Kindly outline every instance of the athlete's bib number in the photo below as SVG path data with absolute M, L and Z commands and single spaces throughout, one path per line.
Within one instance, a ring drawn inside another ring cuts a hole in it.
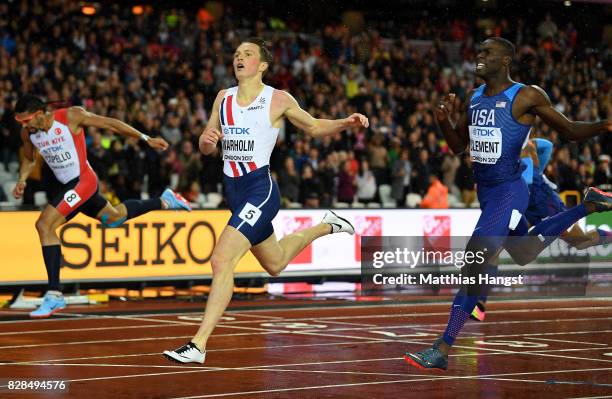
M 68 205 L 68 206 L 72 208 L 73 207 L 81 201 L 81 198 L 75 190 L 68 190 L 64 195 L 64 200 Z
M 253 227 L 257 221 L 261 217 L 262 211 L 250 203 L 246 203 L 239 215 L 240 218 L 247 223 Z
M 483 164 L 495 164 L 501 156 L 502 150 L 502 134 L 500 129 L 495 127 L 487 127 L 475 126 L 469 125 L 470 141 L 470 151 L 473 162 L 477 162 Z

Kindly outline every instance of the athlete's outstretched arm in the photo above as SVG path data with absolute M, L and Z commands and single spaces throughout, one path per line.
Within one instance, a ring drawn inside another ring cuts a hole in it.
M 535 138 L 531 141 L 533 141 L 536 147 L 537 156 L 539 160 L 539 172 L 542 174 L 546 166 L 550 160 L 552 153 L 553 149 L 553 145 L 551 141 L 541 138 Z
M 447 142 L 451 150 L 456 154 L 460 154 L 465 151 L 469 143 L 468 118 L 467 108 L 473 93 L 472 90 L 466 98 L 465 103 L 461 105 L 461 112 L 458 123 L 454 124 L 450 118 L 454 110 L 454 105 L 456 96 L 453 92 L 444 96 L 435 110 L 436 119 Z
M 529 140 L 523 149 L 521 156 L 522 157 L 529 157 L 532 159 L 534 168 L 539 169 L 540 165 L 540 162 L 537 150 L 536 145 L 532 140 Z
M 314 137 L 319 137 L 336 134 L 346 129 L 350 128 L 369 127 L 369 121 L 367 117 L 359 113 L 355 113 L 346 118 L 333 120 L 325 119 L 317 119 L 301 108 L 296 100 L 289 93 L 282 91 L 275 91 L 275 94 L 278 93 L 278 100 L 280 105 L 284 110 L 283 115 L 295 126 L 303 130 L 308 134 Z
M 553 106 L 546 92 L 538 86 L 533 85 L 526 88 L 524 95 L 532 113 L 538 116 L 546 123 L 554 129 L 558 131 L 563 138 L 574 141 L 581 141 L 599 135 L 612 132 L 612 121 L 606 120 L 598 122 L 585 122 L 571 121 L 567 118 Z
M 152 138 L 129 125 L 117 119 L 98 115 L 87 111 L 81 107 L 76 106 L 68 108 L 68 119 L 70 124 L 76 126 L 94 127 L 107 130 L 129 137 L 143 139 L 151 148 L 164 150 L 168 147 L 168 143 L 163 138 Z M 77 134 L 78 130 L 74 130 Z
M 206 155 L 213 153 L 219 140 L 223 138 L 223 135 L 221 131 L 221 126 L 219 118 L 219 111 L 220 105 L 225 94 L 225 90 L 221 90 L 217 95 L 206 127 L 199 139 L 199 147 L 201 152 Z
M 26 181 L 28 177 L 32 171 L 36 163 L 36 160 L 34 154 L 34 148 L 32 143 L 29 137 L 27 130 L 23 129 L 21 132 L 21 136 L 23 143 L 23 150 L 24 157 L 21 163 L 18 181 L 14 188 L 13 193 L 14 198 L 18 199 L 22 197 L 26 186 Z

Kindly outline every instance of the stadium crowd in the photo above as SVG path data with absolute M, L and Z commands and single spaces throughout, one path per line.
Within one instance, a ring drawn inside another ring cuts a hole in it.
M 602 39 L 598 48 L 585 47 L 578 29 L 571 23 L 559 24 L 549 14 L 536 23 L 502 18 L 425 22 L 403 25 L 393 39 L 374 23 L 361 30 L 340 21 L 322 26 L 297 26 L 275 18 L 247 19 L 236 15 L 229 6 L 217 17 L 203 10 L 196 14 L 179 9 L 158 10 L 134 16 L 130 9 L 112 5 L 92 16 L 83 15 L 77 2 L 23 0 L 0 4 L 0 162 L 6 171 L 20 156 L 19 125 L 13 120 L 12 107 L 20 94 L 35 93 L 48 100 L 83 106 L 93 113 L 119 118 L 147 134 L 166 138 L 172 148 L 159 154 L 137 141 L 92 128 L 87 131 L 88 159 L 100 178 L 100 191 L 114 203 L 144 195 L 157 196 L 170 185 L 194 203 L 204 204 L 208 195 L 222 192 L 222 164 L 219 154 L 201 156 L 196 145 L 218 90 L 235 85 L 231 61 L 233 50 L 245 36 L 260 35 L 272 43 L 274 62 L 264 79 L 269 85 L 291 92 L 305 109 L 317 117 L 340 118 L 359 111 L 370 117 L 370 128 L 314 140 L 288 124 L 282 128 L 270 167 L 279 184 L 285 206 L 298 203 L 305 207 L 328 207 L 337 202 L 388 202 L 405 207 L 407 194 L 450 193 L 450 207 L 460 203 L 469 206 L 476 201 L 469 156 L 452 156 L 434 122 L 432 110 L 443 93 L 454 92 L 462 99 L 477 84 L 472 73 L 478 42 L 490 35 L 504 36 L 518 45 L 513 79 L 543 87 L 557 108 L 574 120 L 589 121 L 612 117 L 612 65 L 612 48 Z M 555 154 L 545 173 L 563 190 L 583 190 L 586 186 L 610 184 L 610 143 L 594 140 L 586 144 L 564 143 L 554 131 L 537 123 L 531 135 L 548 138 L 555 144 Z M 33 203 L 33 192 L 50 188 L 51 173 L 43 167 L 30 177 L 25 203 Z M 448 202 L 434 201 L 433 206 L 449 206 Z

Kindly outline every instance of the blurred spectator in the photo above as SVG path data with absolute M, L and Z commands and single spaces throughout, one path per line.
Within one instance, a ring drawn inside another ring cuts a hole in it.
M 423 196 L 427 190 L 429 185 L 429 178 L 433 170 L 433 166 L 429 162 L 429 154 L 428 150 L 423 148 L 419 153 L 419 158 L 413 166 L 413 177 L 411 186 L 413 191 Z
M 197 181 L 193 181 L 187 190 L 183 192 L 183 195 L 189 202 L 194 203 L 200 206 L 205 203 L 205 196 L 201 191 L 199 183 Z
M 354 200 L 356 192 L 356 187 L 355 176 L 348 162 L 343 162 L 340 166 L 340 171 L 338 175 L 338 183 L 337 198 L 338 202 L 352 203 Z
M 387 151 L 383 145 L 383 139 L 381 135 L 376 135 L 373 139 L 371 144 L 369 148 L 369 159 L 371 168 L 376 180 L 380 184 L 388 184 L 388 155 Z
M 409 192 L 411 187 L 410 184 L 412 176 L 412 165 L 410 161 L 410 152 L 405 149 L 401 153 L 401 157 L 396 161 L 393 168 L 392 197 L 396 202 L 397 206 L 401 207 L 405 205 L 406 197 Z
M 610 155 L 600 155 L 597 165 L 597 169 L 595 171 L 593 179 L 593 184 L 596 186 L 607 184 L 609 184 L 612 177 L 610 166 Z
M 296 170 L 293 158 L 287 157 L 284 163 L 284 168 L 278 172 L 278 181 L 281 197 L 284 202 L 297 202 L 300 196 L 300 178 Z
M 448 188 L 442 184 L 442 183 L 436 174 L 431 174 L 429 178 L 429 187 L 426 194 L 422 200 L 420 206 L 421 208 L 432 209 L 443 209 L 448 208 Z
M 357 201 L 366 204 L 375 200 L 375 198 L 377 191 L 377 187 L 376 180 L 372 172 L 369 167 L 369 164 L 367 160 L 361 161 L 359 171 L 356 177 L 356 183 L 357 189 L 356 193 L 357 197 Z
M 471 158 L 469 154 L 465 154 L 461 159 L 461 162 L 456 174 L 456 180 L 455 182 L 461 194 L 461 200 L 468 208 L 477 198 L 475 187 L 475 183 L 473 175 Z
M 537 30 L 539 35 L 541 39 L 553 38 L 556 34 L 558 30 L 558 27 L 552 19 L 550 13 L 547 13 L 544 20 L 538 26 Z
M 178 158 L 179 180 L 178 188 L 181 192 L 192 188 L 192 183 L 197 183 L 198 177 L 202 169 L 202 164 L 200 154 L 194 152 L 192 143 L 189 141 L 183 141 L 181 148 L 181 152 Z M 199 188 L 199 182 L 198 184 L 198 190 Z
M 314 172 L 309 163 L 303 166 L 301 177 L 299 193 L 300 193 L 299 202 L 308 207 L 314 208 L 319 206 L 320 201 L 319 199 L 322 195 L 324 188 L 318 176 Z

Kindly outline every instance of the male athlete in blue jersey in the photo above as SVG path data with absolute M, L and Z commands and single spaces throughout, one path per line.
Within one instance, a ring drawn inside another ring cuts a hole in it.
M 522 175 L 529 188 L 529 201 L 525 216 L 530 226 L 534 226 L 547 218 L 564 212 L 566 208 L 556 189 L 556 185 L 548 180 L 544 172 L 552 154 L 553 144 L 548 140 L 541 138 L 534 138 L 529 141 L 522 152 L 522 161 L 526 167 Z M 612 242 L 612 232 L 599 229 L 585 232 L 578 224 L 574 224 L 571 228 L 561 234 L 560 238 L 576 249 L 584 249 L 592 246 L 606 244 Z M 479 299 L 477 304 L 469 317 L 482 322 L 485 318 L 486 292 Z M 496 269 L 491 271 L 496 274 Z
M 588 189 L 583 204 L 542 221 L 529 230 L 525 214 L 529 201 L 528 188 L 521 176 L 524 167 L 520 160 L 521 151 L 536 116 L 553 128 L 565 139 L 577 141 L 586 139 L 602 134 L 609 134 L 612 130 L 612 123 L 608 121 L 591 123 L 570 121 L 554 108 L 545 92 L 537 86 L 528 86 L 512 81 L 509 75 L 509 70 L 515 51 L 514 45 L 506 39 L 494 37 L 483 41 L 477 57 L 476 74 L 486 83 L 469 93 L 464 104 L 457 125 L 451 122 L 455 94 L 446 95 L 436 110 L 436 117 L 446 140 L 453 152 L 457 154 L 464 152 L 469 145 L 477 188 L 477 192 L 482 212 L 465 252 L 483 252 L 487 255 L 484 263 L 470 262 L 462 270 L 462 276 L 478 280 L 477 276 L 489 270 L 503 246 L 517 263 L 526 264 L 563 232 L 587 214 L 612 210 L 612 195 L 593 188 Z M 405 353 L 405 360 L 419 368 L 447 369 L 448 352 L 483 292 L 482 287 L 476 284 L 463 285 L 454 299 L 447 328 L 443 335 L 435 341 L 432 347 L 417 353 Z M 519 242 L 506 240 L 508 236 L 520 237 Z

